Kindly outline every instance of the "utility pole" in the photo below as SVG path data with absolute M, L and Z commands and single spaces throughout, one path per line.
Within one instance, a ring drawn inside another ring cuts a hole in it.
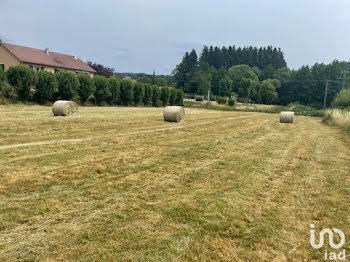
M 326 80 L 326 85 L 324 99 L 324 104 L 323 108 L 325 109 L 326 108 L 327 100 L 328 88 L 329 80 Z

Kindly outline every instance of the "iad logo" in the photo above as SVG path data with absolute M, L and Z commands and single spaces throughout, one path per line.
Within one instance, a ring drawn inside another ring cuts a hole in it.
M 310 226 L 310 243 L 313 248 L 318 249 L 322 248 L 324 245 L 324 240 L 326 233 L 328 236 L 328 242 L 330 247 L 334 249 L 339 249 L 343 247 L 345 243 L 345 234 L 340 229 L 334 228 L 332 230 L 327 228 L 320 231 L 319 238 L 319 242 L 317 245 L 315 242 L 315 227 L 312 223 Z M 327 260 L 345 260 L 346 256 L 345 249 L 344 250 L 338 253 L 334 252 L 328 252 L 326 249 L 324 259 Z M 338 243 L 334 243 L 334 233 L 338 234 L 340 238 L 340 242 Z

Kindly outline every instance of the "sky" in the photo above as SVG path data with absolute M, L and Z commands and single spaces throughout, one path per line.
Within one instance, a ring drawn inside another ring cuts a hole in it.
M 266 46 L 270 45 L 282 48 L 289 68 L 297 68 L 306 64 L 311 65 L 317 62 L 330 63 L 335 59 L 350 61 L 350 0 L 172 0 L 34 0 L 0 0 L 0 37 L 6 42 L 59 52 L 78 56 L 82 59 L 91 61 L 115 68 L 116 72 L 139 72 L 163 74 L 169 74 L 181 60 L 185 52 L 195 48 L 199 53 L 204 45 Z

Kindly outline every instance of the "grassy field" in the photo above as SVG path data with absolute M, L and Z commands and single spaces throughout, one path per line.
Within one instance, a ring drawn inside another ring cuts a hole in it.
M 77 115 L 70 117 L 53 117 L 49 107 L 29 106 L 0 106 L 0 261 L 277 261 L 323 261 L 323 250 L 313 250 L 309 243 L 309 224 L 314 223 L 318 228 L 337 227 L 350 237 L 350 139 L 338 129 L 324 124 L 320 118 L 297 116 L 294 124 L 280 124 L 278 114 L 212 111 L 200 109 L 186 109 L 186 120 L 179 124 L 162 122 L 162 108 L 142 108 L 82 107 Z

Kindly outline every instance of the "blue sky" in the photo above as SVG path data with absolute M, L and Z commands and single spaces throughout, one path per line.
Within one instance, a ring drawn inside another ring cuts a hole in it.
M 44 49 L 47 47 L 55 51 L 79 56 L 84 60 L 89 60 L 116 68 L 116 72 L 141 72 L 152 73 L 154 69 L 159 74 L 168 74 L 180 61 L 185 52 L 193 48 L 200 51 L 203 45 L 274 46 L 281 47 L 284 52 L 289 67 L 297 68 L 302 65 L 320 62 L 328 63 L 335 59 L 350 61 L 350 0 L 192 0 L 80 0 L 0 0 L 0 35 L 5 41 Z

